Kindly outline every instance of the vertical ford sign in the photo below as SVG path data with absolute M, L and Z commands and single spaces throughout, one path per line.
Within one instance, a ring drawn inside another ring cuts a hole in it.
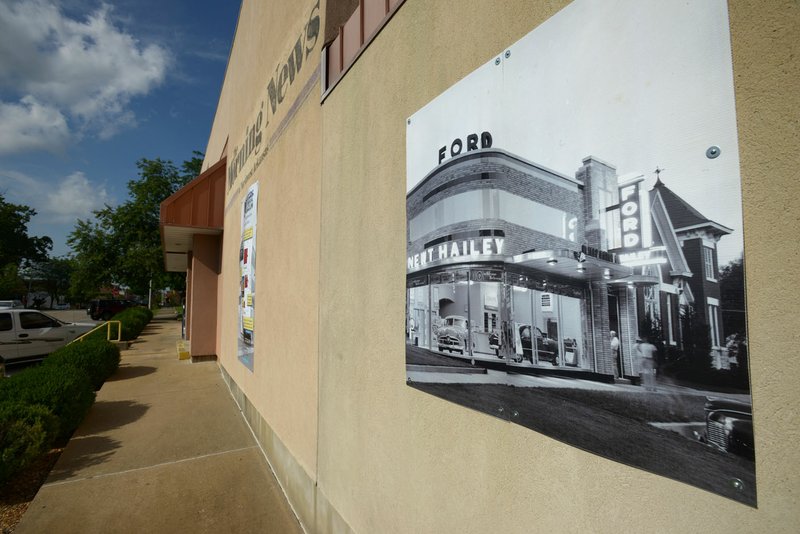
M 257 211 L 258 201 L 258 181 L 249 187 L 242 205 L 241 226 L 242 231 L 239 255 L 240 275 L 240 288 L 238 308 L 239 323 L 238 346 L 238 358 L 249 370 L 253 372 L 254 338 L 255 279 L 256 243 Z
M 642 214 L 639 191 L 639 182 L 631 183 L 619 187 L 620 205 L 620 220 L 623 249 L 637 249 L 642 248 L 643 235 L 642 228 Z

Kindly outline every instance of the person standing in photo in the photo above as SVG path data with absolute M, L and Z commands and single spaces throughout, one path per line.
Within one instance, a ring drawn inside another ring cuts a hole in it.
M 620 341 L 615 331 L 611 330 L 610 335 L 611 340 L 610 343 L 611 352 L 614 368 L 614 377 L 621 377 L 619 366 L 619 357 Z
M 656 391 L 656 383 L 655 379 L 656 371 L 656 347 L 646 337 L 644 340 L 640 339 L 636 339 L 636 352 L 639 362 L 639 367 L 642 384 L 646 391 Z

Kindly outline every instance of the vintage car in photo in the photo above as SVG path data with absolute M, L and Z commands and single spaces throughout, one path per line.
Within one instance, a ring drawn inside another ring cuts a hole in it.
M 720 450 L 753 460 L 755 456 L 752 411 L 752 407 L 749 403 L 714 397 L 707 397 L 705 407 L 705 434 L 697 434 L 698 439 Z
M 520 362 L 526 359 L 533 363 L 533 345 L 531 331 L 534 334 L 538 356 L 538 361 L 546 361 L 555 366 L 558 360 L 558 341 L 547 336 L 537 327 L 532 327 L 526 323 L 519 326 L 519 331 L 523 354 L 517 361 Z
M 23 360 L 42 358 L 97 326 L 93 323 L 66 323 L 36 310 L 24 309 L 0 309 L 0 359 L 6 363 Z
M 494 329 L 489 335 L 488 340 L 490 349 L 493 350 L 498 358 L 503 358 L 500 354 L 500 349 L 502 345 L 500 333 Z
M 438 349 L 442 352 L 446 350 L 450 352 L 456 351 L 462 354 L 466 354 L 467 349 L 468 329 L 468 321 L 465 317 L 457 315 L 451 315 L 445 317 L 438 329 L 437 338 Z

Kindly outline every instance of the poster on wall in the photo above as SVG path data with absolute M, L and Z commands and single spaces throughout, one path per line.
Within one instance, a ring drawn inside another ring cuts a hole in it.
M 741 190 L 727 1 L 668 2 L 635 0 L 577 1 L 497 53 L 407 119 L 406 379 L 412 388 L 501 418 L 598 455 L 680 481 L 755 507 L 755 461 L 744 289 Z
M 242 204 L 241 219 L 241 240 L 239 252 L 240 280 L 240 287 L 238 303 L 239 330 L 238 335 L 238 358 L 249 370 L 253 372 L 254 353 L 255 282 L 256 242 L 258 195 L 258 182 L 254 182 L 248 189 Z

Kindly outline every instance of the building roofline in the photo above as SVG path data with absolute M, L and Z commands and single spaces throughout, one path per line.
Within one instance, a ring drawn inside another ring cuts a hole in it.
M 730 234 L 734 232 L 734 230 L 711 220 L 707 220 L 706 222 L 693 225 L 685 226 L 686 227 L 675 228 L 675 233 L 687 232 L 693 230 L 705 228 L 712 228 L 716 229 L 718 234 L 725 235 Z
M 420 187 L 433 177 L 446 170 L 454 166 L 476 158 L 490 156 L 495 156 L 511 160 L 516 163 L 542 171 L 555 177 L 566 181 L 578 187 L 583 187 L 584 184 L 574 178 L 553 170 L 544 166 L 528 160 L 502 149 L 494 148 L 488 148 L 475 150 L 459 155 L 436 167 L 423 177 L 406 195 L 409 196 L 416 192 Z

